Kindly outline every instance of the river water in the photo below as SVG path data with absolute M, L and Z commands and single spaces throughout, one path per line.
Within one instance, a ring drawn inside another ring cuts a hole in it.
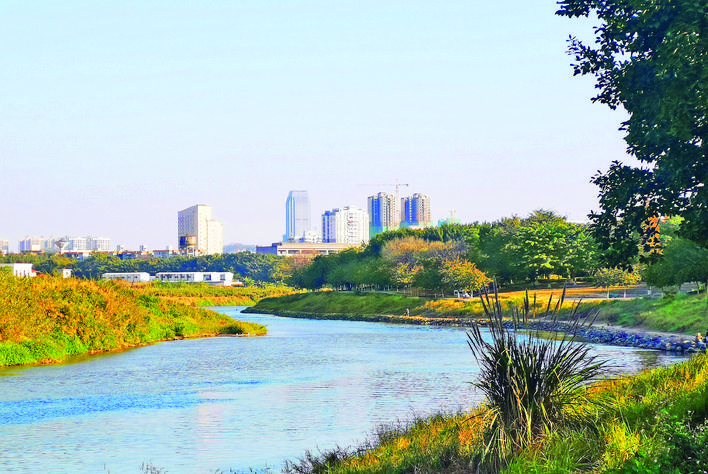
M 279 472 L 285 459 L 295 460 L 308 449 L 315 452 L 364 441 L 374 428 L 441 411 L 448 412 L 475 405 L 481 400 L 470 384 L 478 372 L 462 329 L 359 322 L 292 319 L 241 313 L 239 308 L 214 308 L 226 314 L 268 326 L 268 336 L 252 338 L 222 337 L 167 342 L 117 353 L 87 357 L 56 366 L 0 369 L 0 472 L 85 473 L 139 473 L 144 462 L 173 473 L 255 472 Z M 643 368 L 674 363 L 681 359 L 660 352 L 593 345 L 594 349 L 617 365 L 620 372 L 637 372 Z

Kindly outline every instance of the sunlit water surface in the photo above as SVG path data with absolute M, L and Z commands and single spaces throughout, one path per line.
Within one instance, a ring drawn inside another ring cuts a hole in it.
M 229 315 L 268 326 L 268 336 L 252 338 L 224 337 L 167 342 L 123 352 L 83 358 L 70 364 L 0 370 L 0 472 L 65 473 L 138 473 L 143 462 L 173 473 L 247 472 L 269 468 L 279 473 L 285 459 L 298 459 L 307 448 L 314 452 L 364 441 L 377 426 L 408 420 L 413 416 L 470 407 L 481 400 L 471 385 L 478 370 L 468 349 L 464 329 L 338 321 L 321 321 L 240 314 L 240 308 L 215 308 Z M 680 359 L 659 352 L 594 345 L 594 349 L 617 365 L 620 372 L 636 372 L 643 368 L 675 363 Z

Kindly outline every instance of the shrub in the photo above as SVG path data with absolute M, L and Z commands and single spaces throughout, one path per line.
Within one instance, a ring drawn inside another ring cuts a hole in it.
M 570 315 L 570 331 L 544 338 L 539 330 L 529 331 L 527 335 L 519 332 L 527 326 L 529 313 L 533 308 L 526 293 L 523 305 L 510 311 L 510 320 L 505 321 L 499 296 L 496 292 L 492 299 L 486 293 L 482 299 L 485 313 L 488 319 L 491 342 L 487 341 L 479 327 L 475 326 L 467 333 L 469 346 L 481 369 L 480 377 L 474 384 L 485 396 L 488 409 L 485 413 L 488 428 L 485 437 L 484 462 L 491 471 L 498 471 L 513 454 L 532 444 L 536 438 L 555 429 L 563 422 L 582 425 L 585 421 L 579 410 L 575 410 L 585 399 L 585 384 L 599 376 L 607 364 L 590 355 L 588 345 L 574 340 L 574 334 L 583 326 L 592 322 L 589 314 L 581 314 L 575 304 Z M 550 298 L 544 315 L 556 321 L 559 309 L 563 306 L 565 291 L 553 310 Z

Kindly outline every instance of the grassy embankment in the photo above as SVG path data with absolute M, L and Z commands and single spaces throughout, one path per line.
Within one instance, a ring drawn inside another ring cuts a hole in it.
M 570 404 L 553 430 L 536 432 L 533 444 L 515 450 L 501 472 L 512 473 L 560 473 L 573 472 L 660 473 L 708 472 L 708 359 L 705 354 L 673 367 L 656 369 L 634 376 L 597 383 L 586 388 L 587 399 L 579 404 Z M 352 449 L 340 449 L 315 455 L 308 452 L 300 462 L 287 466 L 291 473 L 438 473 L 491 472 L 486 448 L 491 428 L 488 408 L 484 405 L 469 413 L 437 415 L 429 419 L 419 419 L 403 427 L 380 431 L 367 445 Z M 329 317 L 364 319 L 366 314 L 377 313 L 401 314 L 407 306 L 412 314 L 427 316 L 453 313 L 460 318 L 483 316 L 477 302 L 466 300 L 427 301 L 395 295 L 339 295 L 326 292 L 321 294 L 292 296 L 262 301 L 253 310 L 276 309 L 298 312 L 330 312 Z M 692 332 L 707 322 L 705 297 L 677 296 L 658 300 L 604 301 L 597 303 L 607 320 L 617 323 L 680 332 Z M 508 293 L 500 296 L 508 305 L 518 305 L 521 294 Z M 546 306 L 547 295 L 540 294 L 537 306 Z M 352 298 L 359 302 L 352 307 Z
M 170 301 L 195 306 L 251 306 L 264 298 L 291 294 L 299 291 L 283 285 L 270 285 L 263 288 L 257 287 L 232 287 L 216 286 L 205 283 L 153 283 L 133 285 L 138 293 L 159 297 L 164 301 Z
M 534 444 L 515 453 L 507 467 L 500 472 L 520 474 L 527 473 L 605 472 L 620 473 L 698 473 L 708 471 L 708 357 L 702 354 L 673 367 L 657 369 L 617 380 L 597 383 L 588 388 L 589 401 L 569 409 L 584 416 L 587 422 L 576 424 L 564 424 L 553 432 L 541 433 Z M 352 450 L 341 449 L 316 455 L 308 453 L 300 462 L 290 466 L 290 472 L 339 474 L 372 473 L 451 473 L 473 472 L 484 451 L 485 427 L 484 406 L 473 412 L 455 415 L 438 415 L 426 420 L 417 420 L 405 428 L 382 431 L 366 446 Z
M 434 300 L 393 294 L 371 293 L 356 294 L 348 292 L 323 291 L 319 292 L 294 294 L 275 298 L 264 298 L 248 311 L 278 314 L 285 316 L 299 316 L 319 318 L 368 320 L 376 321 L 409 322 L 455 318 L 481 318 L 485 315 L 478 298 L 460 299 L 451 298 Z M 680 294 L 672 297 L 655 299 L 644 298 L 583 301 L 583 308 L 599 308 L 598 322 L 606 322 L 627 327 L 688 334 L 703 333 L 708 329 L 708 306 L 704 295 L 686 295 Z M 523 292 L 516 291 L 499 294 L 502 305 L 517 306 L 523 301 Z M 543 290 L 536 293 L 536 309 L 544 310 L 552 292 L 557 299 L 563 290 Z M 408 319 L 401 317 L 406 314 L 407 308 L 412 318 Z M 569 289 L 567 297 L 573 297 L 573 291 Z M 597 289 L 598 293 L 604 294 L 607 290 Z M 582 291 L 587 294 L 588 289 Z
M 164 300 L 159 297 L 117 282 L 91 281 L 50 277 L 34 278 L 19 278 L 0 273 L 0 367 L 23 364 L 60 362 L 74 355 L 121 349 L 174 338 L 207 336 L 231 334 L 261 335 L 266 333 L 265 327 L 256 324 L 241 322 L 213 311 Z

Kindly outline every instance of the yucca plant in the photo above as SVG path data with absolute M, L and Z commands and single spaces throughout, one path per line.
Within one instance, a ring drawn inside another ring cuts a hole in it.
M 554 324 L 556 331 L 549 334 L 537 329 L 529 329 L 529 315 L 535 316 L 535 299 L 531 305 L 527 291 L 522 306 L 509 309 L 506 318 L 496 290 L 492 297 L 487 293 L 481 297 L 488 324 L 489 336 L 476 326 L 467 332 L 468 344 L 481 369 L 479 379 L 473 383 L 485 396 L 487 424 L 488 428 L 484 453 L 485 463 L 491 471 L 496 471 L 504 465 L 511 455 L 534 442 L 537 438 L 567 422 L 580 423 L 582 418 L 575 409 L 584 398 L 584 386 L 601 375 L 608 363 L 590 354 L 588 344 L 574 340 L 578 329 L 593 323 L 594 315 L 579 312 L 580 302 L 573 305 L 563 333 L 558 332 L 556 324 L 565 296 L 565 289 L 554 307 L 551 294 L 544 314 L 539 315 Z

